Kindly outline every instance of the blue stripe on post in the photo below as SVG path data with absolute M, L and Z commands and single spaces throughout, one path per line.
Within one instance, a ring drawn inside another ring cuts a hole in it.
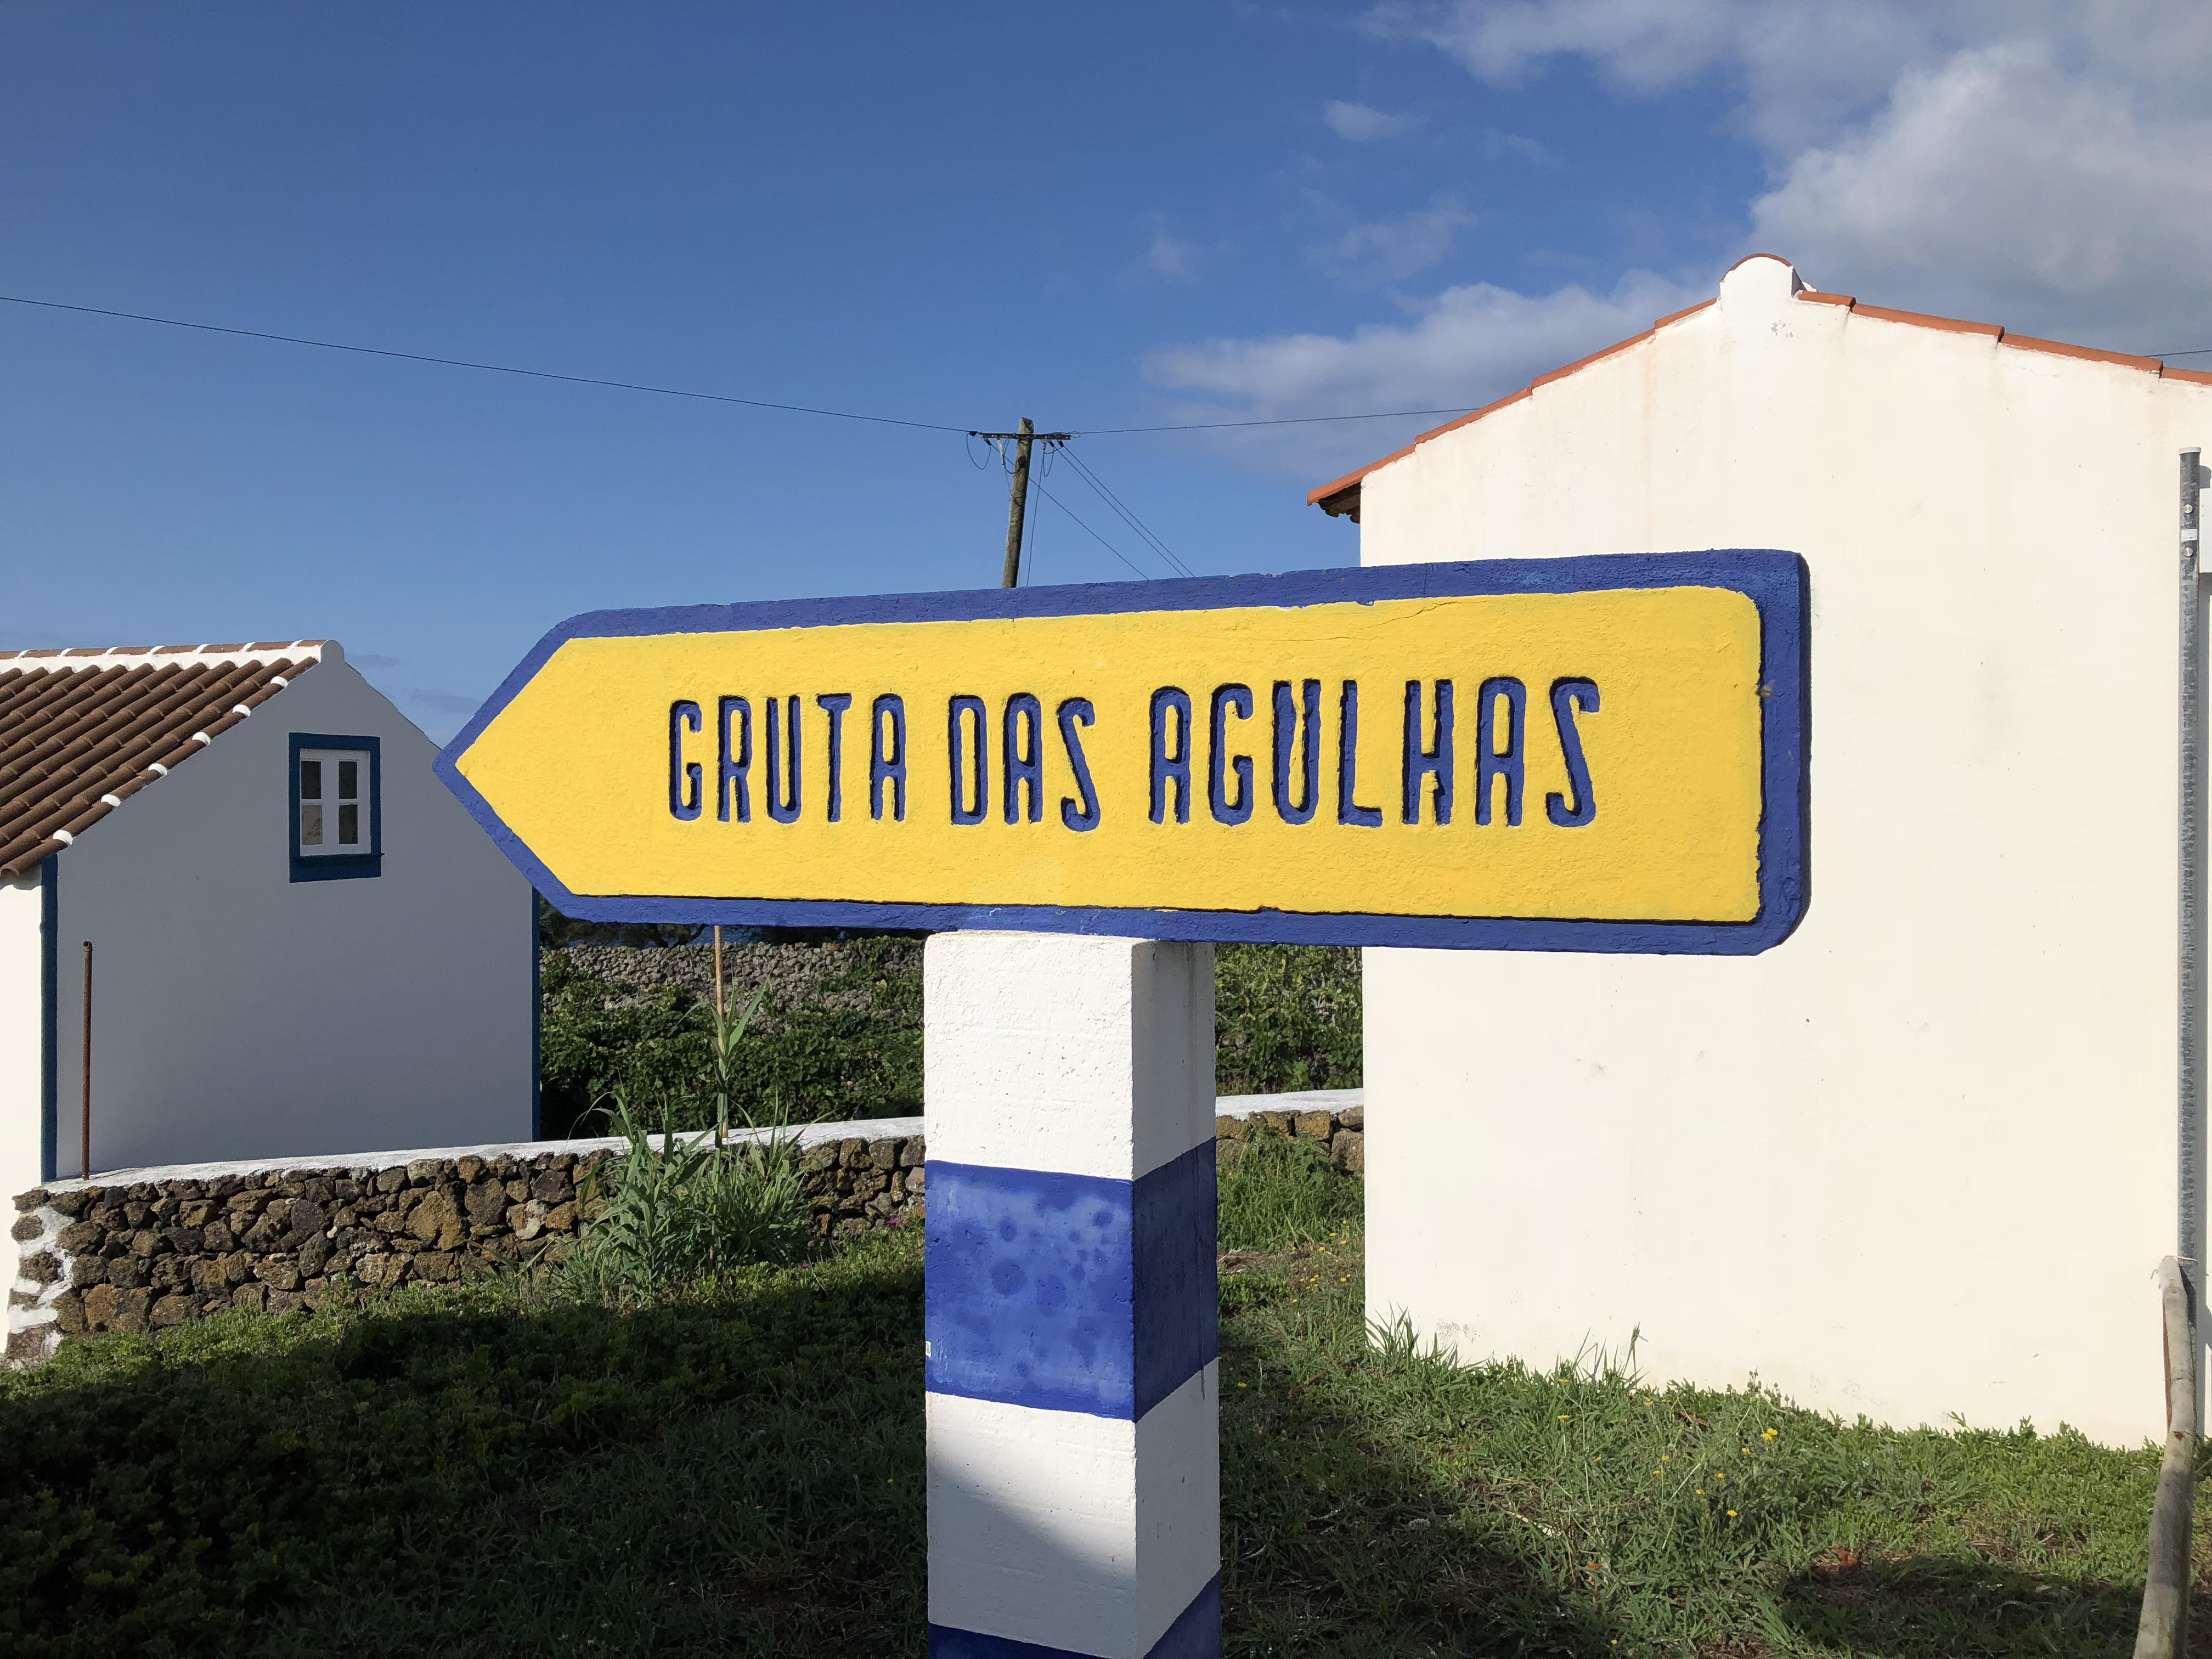
M 926 1322 L 929 1349 L 925 1384 L 931 1391 L 1034 1407 L 1133 1420 L 1217 1356 L 1213 1148 L 1211 1139 L 1135 1182 L 932 1161 L 927 1165 Z
M 1222 1652 L 1222 1579 L 1217 1573 L 1141 1659 L 1218 1659 Z M 932 1623 L 927 1632 L 927 1659 L 1097 1659 L 1083 1652 L 971 1632 Z
M 1139 1418 L 1218 1356 L 1217 1188 L 1214 1140 L 1208 1139 L 1134 1182 L 1135 1415 Z

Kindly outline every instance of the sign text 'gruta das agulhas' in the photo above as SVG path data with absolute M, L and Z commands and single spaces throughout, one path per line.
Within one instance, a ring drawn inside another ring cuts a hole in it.
M 1215 580 L 591 613 L 552 631 L 445 752 L 441 774 L 562 911 L 585 919 L 871 927 L 994 927 L 1235 940 L 1712 953 L 1755 952 L 1785 938 L 1804 907 L 1805 574 L 1794 554 L 1746 551 L 1437 564 Z

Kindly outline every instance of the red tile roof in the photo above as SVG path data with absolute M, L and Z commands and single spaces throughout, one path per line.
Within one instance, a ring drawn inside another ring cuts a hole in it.
M 2212 372 L 2173 368 L 2158 359 L 2009 334 L 2000 325 L 1861 305 L 1853 295 L 1818 292 L 1806 288 L 1795 295 L 1801 301 L 1839 306 L 1856 316 L 1945 331 L 1987 335 L 2001 346 L 2127 367 L 2185 383 L 2212 385 Z M 1404 447 L 1309 492 L 1307 501 L 1335 516 L 1358 518 L 1358 489 L 1366 475 L 1412 453 L 1420 446 L 1524 398 L 1535 390 L 1651 337 L 1659 330 L 1715 304 L 1711 300 L 1656 320 L 1650 328 L 1565 367 L 1535 378 L 1529 386 L 1425 433 Z
M 136 793 L 204 748 L 320 659 L 322 640 L 258 644 L 86 648 L 0 652 L 0 878 L 25 874 Z

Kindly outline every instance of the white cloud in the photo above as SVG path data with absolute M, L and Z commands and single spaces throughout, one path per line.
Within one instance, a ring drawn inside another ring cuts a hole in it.
M 1450 288 L 1425 304 L 1410 323 L 1364 325 L 1347 336 L 1290 334 L 1260 339 L 1223 339 L 1156 352 L 1146 362 L 1146 378 L 1154 385 L 1194 399 L 1181 410 L 1183 419 L 1276 419 L 1326 413 L 1480 406 L 1525 384 L 1535 375 L 1644 330 L 1656 318 L 1705 297 L 1647 271 L 1630 273 L 1607 295 L 1572 286 L 1532 296 L 1487 283 Z M 1299 472 L 1371 458 L 1405 439 L 1379 439 L 1376 422 L 1270 428 L 1222 441 L 1269 469 Z
M 1477 222 L 1474 216 L 1447 198 L 1428 209 L 1395 220 L 1357 224 L 1332 241 L 1310 251 L 1313 262 L 1331 276 L 1356 286 L 1401 281 L 1437 264 L 1450 253 L 1457 232 Z
M 1161 229 L 1155 232 L 1152 244 L 1139 263 L 1139 269 L 1150 275 L 1175 282 L 1195 281 L 1199 255 L 1198 247 Z
M 2212 184 L 2191 159 L 2205 155 L 2212 125 L 2201 112 L 2203 66 L 2212 60 L 2212 11 L 2195 0 L 1494 0 L 1423 6 L 1391 1 L 1370 15 L 1376 33 L 1431 41 L 1492 84 L 1525 79 L 1553 57 L 1581 57 L 1623 92 L 1658 93 L 1717 75 L 1736 90 L 1739 121 L 1769 160 L 1774 186 L 1746 209 L 1751 228 L 1740 251 L 1765 247 L 1800 261 L 1812 281 L 1911 308 L 1962 311 L 2028 331 L 2147 349 L 2179 331 L 2203 330 L 2201 272 L 2212 255 Z
M 1351 142 L 1369 142 L 1403 134 L 1419 125 L 1419 117 L 1390 114 L 1358 103 L 1332 100 L 1323 106 L 1322 118 L 1340 137 Z
M 2047 44 L 2011 43 L 1958 53 L 1933 69 L 1908 71 L 1874 120 L 1827 146 L 1807 149 L 1787 161 L 1776 188 L 1753 204 L 1753 240 L 1796 258 L 1819 286 L 1843 288 L 1881 302 L 1998 322 L 2015 330 L 2148 353 L 2212 345 L 2204 273 L 2212 257 L 2212 179 L 2198 162 L 2212 150 L 2212 119 L 2157 113 L 2141 92 L 2115 76 L 2069 73 Z
M 1763 249 L 1796 260 L 1810 283 L 1881 304 L 1994 321 L 2016 331 L 2148 353 L 2212 345 L 2204 272 L 2212 264 L 2212 116 L 2203 109 L 2203 65 L 2212 62 L 2212 9 L 2194 0 L 1455 0 L 1437 5 L 1389 0 L 1367 19 L 1376 34 L 1430 42 L 1491 85 L 1527 80 L 1559 58 L 1582 58 L 1623 96 L 1656 94 L 1709 81 L 1733 100 L 1735 124 L 1767 161 L 1769 185 L 1743 206 L 1745 233 L 1732 253 Z M 1222 341 L 1154 355 L 1147 371 L 1156 384 L 1200 396 L 1215 415 L 1304 415 L 1366 406 L 1480 403 L 1712 292 L 1727 258 L 1678 282 L 1636 272 L 1605 297 L 1574 287 L 1533 295 L 1484 284 L 1446 289 L 1407 324 L 1375 324 L 1345 333 Z M 1411 220 L 1355 230 L 1322 257 L 1351 270 L 1364 255 L 1378 271 L 1430 251 L 1455 227 L 1431 228 L 1427 243 Z

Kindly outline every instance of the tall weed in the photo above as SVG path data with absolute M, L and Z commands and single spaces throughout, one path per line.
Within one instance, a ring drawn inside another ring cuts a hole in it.
M 721 1009 L 710 1007 L 713 1139 L 678 1139 L 665 1103 L 658 1146 L 624 1096 L 617 1094 L 606 1111 L 611 1127 L 628 1144 L 592 1177 L 606 1201 L 600 1213 L 587 1227 L 563 1270 L 570 1290 L 596 1298 L 638 1298 L 697 1279 L 754 1264 L 786 1265 L 800 1258 L 812 1238 L 811 1210 L 793 1140 L 776 1132 L 758 1141 L 732 1142 L 732 1078 L 743 1036 L 760 1004 L 762 992 L 735 1022 Z M 760 1127 L 740 1103 L 736 1109 L 748 1128 Z

